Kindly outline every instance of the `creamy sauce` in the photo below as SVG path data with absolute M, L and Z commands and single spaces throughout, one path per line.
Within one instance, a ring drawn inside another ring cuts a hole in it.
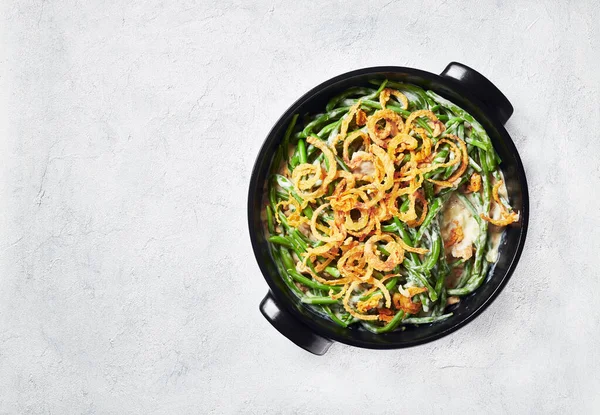
M 503 233 L 502 231 L 498 232 L 490 232 L 488 240 L 488 245 L 489 249 L 486 255 L 486 259 L 489 263 L 493 263 L 497 261 L 498 257 L 498 252 L 501 240 Z
M 459 242 L 445 249 L 446 254 L 450 254 L 454 257 L 468 259 L 474 254 L 474 245 L 479 233 L 479 226 L 472 214 L 456 195 L 452 195 L 445 205 L 442 212 L 442 217 L 441 230 L 444 241 L 448 241 L 451 237 L 453 230 L 458 226 L 462 227 L 463 239 Z M 490 225 L 488 233 L 488 242 L 487 251 L 485 259 L 490 263 L 496 262 L 498 258 L 498 252 L 504 230 Z M 500 208 L 496 203 L 492 202 L 490 215 L 494 218 L 501 218 Z M 507 191 L 504 183 L 499 189 L 498 193 L 501 198 L 507 198 Z M 476 206 L 473 195 L 470 194 L 465 196 Z
M 479 226 L 476 220 L 468 209 L 464 205 L 456 195 L 452 195 L 443 208 L 442 215 L 441 231 L 443 240 L 448 241 L 451 237 L 452 231 L 457 227 L 462 228 L 463 236 L 462 240 L 446 248 L 446 254 L 452 254 L 453 257 L 468 259 L 473 255 L 473 245 L 479 234 Z

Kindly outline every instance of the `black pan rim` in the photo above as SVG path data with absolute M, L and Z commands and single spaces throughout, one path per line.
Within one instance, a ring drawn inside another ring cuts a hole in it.
M 348 345 L 370 349 L 398 349 L 422 345 L 441 338 L 465 326 L 481 314 L 498 296 L 513 275 L 524 248 L 529 220 L 529 200 L 528 187 L 524 167 L 515 145 L 507 131 L 494 115 L 490 113 L 480 101 L 459 84 L 445 79 L 436 74 L 414 68 L 394 66 L 377 66 L 353 70 L 339 75 L 325 81 L 310 90 L 294 102 L 281 116 L 273 126 L 267 135 L 259 151 L 251 174 L 248 197 L 248 221 L 249 233 L 254 255 L 263 276 L 268 285 L 270 290 L 279 303 L 300 322 L 304 324 L 317 334 L 325 338 Z M 295 111 L 299 107 L 323 89 L 346 79 L 370 74 L 374 76 L 394 72 L 409 74 L 425 79 L 434 80 L 448 86 L 481 110 L 492 123 L 502 137 L 503 142 L 508 148 L 515 160 L 518 179 L 522 189 L 522 203 L 520 207 L 521 225 L 517 247 L 507 270 L 504 274 L 495 290 L 476 308 L 472 312 L 449 327 L 445 329 L 418 340 L 410 341 L 383 343 L 373 343 L 351 338 L 339 336 L 324 329 L 298 312 L 281 293 L 279 288 L 268 275 L 265 264 L 259 259 L 259 254 L 260 247 L 252 225 L 253 219 L 257 213 L 255 207 L 257 198 L 262 198 L 262 188 L 264 183 L 258 183 L 260 161 L 265 150 L 276 131 L 280 129 L 282 125 Z

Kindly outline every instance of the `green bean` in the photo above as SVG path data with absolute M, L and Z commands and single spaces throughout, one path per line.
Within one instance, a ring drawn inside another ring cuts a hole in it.
M 481 141 L 474 138 L 466 138 L 466 143 L 477 147 L 485 151 L 489 151 L 489 146 L 485 143 Z
M 395 105 L 391 104 L 386 104 L 386 108 L 391 110 L 405 117 L 406 117 L 410 116 L 411 112 Z M 370 100 L 364 100 L 360 102 L 365 108 L 363 109 L 382 109 L 381 104 L 378 102 Z
M 464 125 L 464 119 L 461 117 L 452 117 L 454 118 L 450 118 L 446 124 L 446 130 L 448 131 L 453 128 L 458 128 L 458 125 Z
M 347 324 L 352 324 L 352 323 L 360 321 L 360 320 L 354 317 L 350 314 L 348 312 L 348 314 L 344 320 Z
M 473 261 L 469 261 L 465 266 L 458 281 L 457 280 L 456 286 L 455 288 L 459 289 L 464 287 L 465 283 L 470 279 L 473 263 Z
M 396 228 L 396 231 L 407 245 L 414 247 L 414 242 L 404 225 L 397 217 L 393 217 L 393 221 Z M 409 256 L 412 263 L 417 267 L 420 263 L 419 258 L 416 253 L 410 251 Z
M 278 212 L 281 224 L 286 230 L 288 233 L 288 237 L 292 244 L 295 249 L 299 252 L 306 252 L 307 247 L 308 247 L 307 243 L 308 239 L 303 235 L 295 228 L 291 228 L 287 222 L 287 218 L 282 212 Z
M 465 140 L 465 133 L 464 122 L 460 122 L 462 123 L 459 123 L 457 129 L 457 134 L 460 139 Z
M 345 322 L 339 319 L 332 311 L 328 305 L 321 305 L 322 308 L 330 318 L 333 321 L 337 324 L 344 328 L 348 328 L 348 323 Z
M 333 290 L 334 292 L 338 292 L 341 290 L 339 287 L 322 284 L 306 277 L 299 273 L 294 269 L 287 269 L 287 273 L 295 280 L 300 283 L 308 287 L 315 289 L 326 291 Z
M 385 286 L 388 291 L 390 291 L 394 289 L 398 282 L 398 278 L 397 277 L 393 277 L 387 282 L 386 282 Z M 377 290 L 367 295 L 364 295 L 360 297 L 360 301 L 365 301 L 369 299 L 375 295 L 381 293 L 380 289 Z
M 434 158 L 432 163 L 437 164 L 441 163 L 445 160 L 448 155 L 449 151 L 447 147 L 445 145 L 438 153 Z M 425 174 L 425 178 L 429 179 L 430 178 L 434 177 L 436 174 L 440 173 L 445 170 L 443 168 L 439 168 L 437 169 L 432 171 Z
M 469 282 L 467 285 L 461 288 L 450 289 L 448 290 L 448 294 L 452 296 L 464 296 L 472 293 L 477 287 Z
M 476 172 L 480 173 L 482 170 L 482 168 L 472 159 L 474 158 L 469 157 L 469 164 Z
M 451 268 L 455 268 L 465 263 L 465 259 L 461 258 L 459 259 L 458 259 L 449 264 L 449 265 Z
M 483 208 L 485 213 L 488 214 L 491 204 L 491 186 L 489 178 L 489 168 L 484 159 L 481 159 L 481 154 L 483 153 L 480 149 L 480 161 L 482 166 L 483 174 L 481 175 L 482 179 L 483 193 L 484 203 Z
M 446 167 L 444 171 L 443 180 L 447 180 L 454 172 L 458 167 L 458 164 L 456 165 Z
M 305 143 L 303 139 L 299 139 L 301 140 L 298 140 L 297 146 L 299 157 L 299 164 L 303 164 L 307 163 L 307 155 L 306 150 Z
M 266 209 L 267 223 L 268 231 L 271 235 L 275 233 L 275 230 L 273 218 L 273 212 L 270 205 L 267 205 Z
M 436 279 L 435 286 L 435 291 L 440 299 L 440 306 L 442 310 L 443 312 L 445 307 L 446 301 L 446 290 L 444 286 L 446 282 L 446 278 L 449 274 L 446 272 L 438 272 L 437 281 Z
M 442 315 L 446 307 L 447 299 L 447 291 L 443 284 L 444 279 L 441 277 L 438 279 L 443 281 L 442 282 L 439 295 L 440 297 L 439 303 L 436 306 L 432 312 L 432 317 L 436 317 Z
M 295 151 L 289 159 L 288 163 L 288 167 L 289 171 L 293 171 L 298 164 L 299 164 L 297 151 Z
M 428 312 L 429 310 L 429 306 L 431 305 L 431 301 L 428 296 L 423 293 L 416 295 L 416 297 L 420 300 L 415 302 L 421 302 L 421 307 L 423 307 L 423 311 Z
M 378 97 L 379 95 L 385 87 L 388 82 L 388 81 L 386 78 L 381 84 L 377 90 L 374 96 L 374 97 Z
M 294 269 L 296 265 L 294 260 L 288 249 L 282 246 L 279 250 L 283 265 L 285 268 L 286 273 L 288 269 Z
M 423 234 L 427 229 L 433 219 L 438 213 L 443 206 L 445 200 L 437 196 L 430 205 L 427 214 L 416 235 L 415 241 L 419 242 L 423 235 Z
M 384 232 L 390 233 L 391 232 L 397 232 L 397 228 L 395 224 L 391 223 L 393 224 L 383 225 L 381 226 L 381 230 Z
M 323 139 L 325 135 L 330 133 L 341 125 L 343 118 L 339 120 L 328 124 L 320 130 L 317 134 L 319 138 Z
M 376 245 L 376 248 L 385 255 L 389 256 L 390 254 L 390 252 L 386 250 L 383 246 L 379 245 Z
M 273 178 L 279 186 L 286 190 L 290 191 L 294 189 L 294 187 L 290 180 L 286 178 L 286 177 L 279 174 L 275 174 L 274 173 Z
M 289 276 L 285 271 L 284 267 L 282 264 L 282 258 L 279 251 L 274 246 L 271 252 L 272 256 L 274 260 L 279 273 L 283 280 L 286 285 L 291 291 L 299 295 L 303 295 L 302 291 L 294 284 L 292 280 Z
M 368 330 L 376 334 L 380 334 L 392 331 L 401 323 L 405 315 L 404 311 L 400 310 L 396 314 L 387 324 L 381 327 L 376 326 L 368 323 L 364 323 L 363 326 Z
M 444 278 L 450 273 L 451 269 L 448 264 L 447 261 L 444 251 L 443 240 L 442 240 L 441 245 L 441 253 L 439 257 L 438 263 L 436 264 L 437 268 L 437 272 L 438 276 L 442 273 Z M 439 224 L 437 227 L 437 231 L 440 239 L 442 239 Z M 439 295 L 439 291 L 438 289 L 438 293 Z
M 274 214 L 276 214 L 277 196 L 276 188 L 274 186 L 270 186 L 268 194 L 269 202 L 270 206 L 273 211 Z
M 437 293 L 434 288 L 430 283 L 425 275 L 423 275 L 418 272 L 413 271 L 410 269 L 408 269 L 409 275 L 410 276 L 415 280 L 421 283 L 421 285 L 427 288 L 429 297 L 432 301 L 436 301 L 438 298 Z
M 332 120 L 336 120 L 340 117 L 346 114 L 350 108 L 348 107 L 340 107 L 319 116 L 315 119 L 306 125 L 302 132 L 302 137 L 307 137 L 312 134 L 314 128 L 328 121 Z
M 293 245 L 291 241 L 285 237 L 280 236 L 276 235 L 275 235 L 268 237 L 268 241 L 276 244 L 284 246 L 288 248 L 293 248 Z
M 430 271 L 435 265 L 438 260 L 441 251 L 442 245 L 442 239 L 440 235 L 436 231 L 432 240 L 432 244 L 429 255 L 427 256 L 425 261 L 420 269 L 424 271 Z
M 429 251 L 429 255 L 426 256 L 422 266 L 413 267 L 413 271 L 418 271 L 427 272 L 431 271 L 437 262 L 441 252 L 442 248 L 442 238 L 435 232 L 432 238 L 431 247 Z M 439 290 L 434 290 L 437 292 Z
M 334 304 L 338 304 L 340 300 L 333 299 L 329 297 L 318 296 L 312 297 L 305 296 L 301 298 L 301 302 L 306 304 L 325 305 Z
M 339 156 L 335 156 L 337 164 L 345 171 L 350 172 L 350 170 L 349 168 Z
M 425 196 L 428 201 L 431 201 L 434 197 L 435 196 L 434 187 L 433 183 L 432 183 L 428 181 L 424 181 L 422 187 L 424 188 Z
M 410 200 L 408 197 L 402 204 L 400 208 L 400 211 L 404 213 L 404 212 L 408 211 L 409 206 L 410 202 Z
M 347 90 L 339 94 L 334 97 L 327 103 L 326 107 L 326 111 L 329 112 L 333 111 L 336 106 L 337 106 L 339 102 L 351 96 L 358 96 L 372 94 L 374 90 L 369 88 L 358 87 L 354 87 Z
M 455 190 L 459 188 L 469 180 L 469 175 L 468 174 L 464 175 L 463 175 L 461 179 L 456 183 L 455 183 L 454 187 L 450 188 L 445 188 L 439 191 L 438 196 L 441 197 L 446 197 L 455 192 Z
M 335 278 L 339 278 L 341 275 L 338 269 L 334 267 L 329 266 L 325 268 L 325 271 L 330 275 Z
M 282 143 L 283 150 L 283 155 L 285 160 L 288 161 L 289 156 L 288 151 L 289 147 L 289 143 L 290 137 L 295 127 L 299 114 L 294 114 L 286 130 Z

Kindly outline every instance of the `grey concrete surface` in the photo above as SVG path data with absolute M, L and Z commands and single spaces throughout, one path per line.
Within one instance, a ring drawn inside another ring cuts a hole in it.
M 51 414 L 182 414 L 311 414 L 400 413 L 441 414 L 552 414 L 600 412 L 599 210 L 600 42 L 600 9 L 597 1 L 380 1 L 319 2 L 143 1 L 3 0 L 0 21 L 0 413 Z M 521 262 L 505 291 L 481 317 L 455 334 L 425 346 L 396 351 L 370 351 L 335 344 L 324 357 L 314 357 L 291 344 L 263 320 L 256 307 L 267 289 L 252 254 L 246 227 L 246 189 L 254 159 L 267 132 L 285 108 L 315 84 L 350 69 L 385 64 L 411 66 L 438 73 L 452 59 L 475 67 L 495 82 L 511 100 L 516 110 L 507 127 L 518 147 L 528 174 L 532 206 L 529 236 Z

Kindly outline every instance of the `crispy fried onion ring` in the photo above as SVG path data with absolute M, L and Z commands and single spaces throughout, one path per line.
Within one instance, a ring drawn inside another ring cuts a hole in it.
M 359 231 L 363 229 L 368 225 L 370 217 L 370 210 L 362 208 L 356 208 L 345 214 L 344 229 L 351 231 Z M 352 212 L 358 212 L 359 217 L 356 221 L 352 217 Z
M 381 299 L 383 298 L 383 294 L 378 293 L 363 301 L 358 301 L 356 305 L 357 310 L 362 313 L 365 313 L 372 309 L 377 308 Z M 372 287 L 375 288 L 376 290 L 376 287 Z
M 294 171 L 292 177 L 293 181 L 297 176 L 298 190 L 307 190 L 312 188 L 317 182 L 323 178 L 323 170 L 320 165 L 309 164 L 307 163 L 298 166 Z M 312 175 L 312 176 L 308 178 L 303 177 L 308 176 Z
M 415 152 L 414 158 L 416 162 L 422 162 L 428 159 L 431 154 L 432 148 L 432 141 L 425 130 L 421 128 L 415 128 L 414 130 L 420 137 L 422 141 L 421 148 L 416 154 Z
M 460 164 L 456 171 L 445 181 L 428 180 L 435 184 L 442 187 L 454 187 L 454 182 L 461 177 L 468 167 L 469 161 L 467 149 L 465 142 L 456 135 L 449 135 L 446 137 L 451 137 L 457 142 L 459 147 L 459 152 L 455 151 L 457 147 L 453 147 L 453 151 L 455 156 L 454 160 L 460 160 Z M 442 141 L 446 139 L 444 139 L 439 141 Z M 446 140 L 446 142 L 450 142 Z
M 357 166 L 363 160 L 357 160 L 359 157 L 350 160 L 349 153 L 349 148 L 352 143 L 358 139 L 362 139 L 362 145 L 364 148 L 363 152 L 367 155 L 370 150 L 370 140 L 368 135 L 364 131 L 358 130 L 351 133 L 344 139 L 343 144 L 343 160 L 349 167 L 353 168 Z
M 276 212 L 279 206 L 287 207 L 289 214 L 285 216 L 287 217 L 288 225 L 293 227 L 297 227 L 304 223 L 308 223 L 308 218 L 302 215 L 302 210 L 300 204 L 290 193 L 288 196 L 288 200 L 283 200 L 279 202 L 276 206 Z M 275 219 L 280 225 L 281 221 L 279 215 L 275 215 Z M 294 210 L 290 209 L 290 205 L 294 206 Z
M 312 218 L 310 222 L 310 226 L 312 234 L 316 239 L 325 242 L 339 242 L 344 240 L 345 236 L 340 229 L 336 228 L 334 221 L 329 221 L 330 229 L 321 229 L 326 232 L 328 236 L 324 236 L 319 233 L 317 229 L 317 221 L 319 216 L 324 210 L 330 206 L 328 202 L 318 207 L 313 213 Z
M 385 109 L 388 101 L 391 95 L 395 96 L 402 105 L 402 107 L 404 110 L 408 109 L 408 105 L 409 103 L 407 97 L 399 91 L 390 88 L 386 88 L 382 90 L 382 91 L 379 97 L 379 101 L 382 108 Z
M 433 127 L 433 136 L 437 137 L 445 131 L 445 126 L 437 117 L 432 111 L 428 110 L 417 110 L 419 111 L 412 112 L 405 122 L 403 132 L 408 133 L 412 128 L 412 124 L 417 118 L 421 117 L 425 117 L 429 119 L 429 125 Z
M 379 315 L 365 314 L 364 313 L 377 306 L 381 298 L 381 294 L 376 294 L 366 301 L 358 301 L 357 306 L 358 312 L 352 308 L 350 304 L 350 298 L 353 292 L 362 282 L 360 281 L 353 281 L 346 290 L 343 301 L 343 305 L 346 311 L 356 318 L 367 321 L 369 320 L 373 321 L 379 319 Z M 389 292 L 383 283 L 384 280 L 378 280 L 374 278 L 370 281 L 373 285 L 381 290 L 384 300 L 385 307 L 391 307 L 392 300 Z
M 390 234 L 381 234 L 379 235 L 374 235 L 367 240 L 364 246 L 364 256 L 368 264 L 378 271 L 391 271 L 404 260 L 404 250 Z M 379 256 L 375 251 L 378 249 L 376 243 L 382 241 L 387 242 L 384 248 L 389 254 L 389 255 L 386 261 L 382 261 Z
M 368 118 L 366 112 L 361 109 L 360 109 L 356 112 L 356 116 L 355 121 L 357 125 L 358 126 L 362 126 L 366 125 Z
M 397 235 L 393 235 L 396 241 L 405 251 L 412 252 L 419 254 L 425 254 L 429 252 L 429 250 L 425 248 L 418 248 L 412 247 L 407 244 Z
M 364 116 L 359 113 L 360 111 L 364 114 L 360 109 L 361 101 L 359 100 L 356 104 L 351 107 L 348 113 L 344 118 L 341 124 L 339 137 L 341 141 L 345 138 L 350 124 L 356 115 L 357 119 L 356 123 L 363 126 L 364 124 L 360 124 L 358 123 L 364 121 Z
M 322 151 L 328 163 L 329 168 L 326 175 L 321 184 L 317 189 L 311 192 L 308 192 L 300 186 L 305 186 L 313 180 L 309 179 L 301 183 L 302 178 L 305 176 L 307 171 L 314 172 L 313 167 L 306 167 L 309 166 L 313 166 L 315 165 L 305 163 L 296 167 L 292 173 L 291 180 L 295 187 L 298 195 L 304 200 L 303 207 L 306 207 L 310 201 L 325 194 L 327 187 L 336 176 L 337 166 L 334 154 L 327 145 L 327 144 L 315 137 L 311 136 L 307 138 L 307 142 L 311 144 Z M 316 184 L 318 180 L 314 182 Z
M 447 248 L 457 243 L 461 242 L 464 238 L 464 233 L 462 228 L 457 220 L 453 221 L 454 225 L 455 226 L 451 229 L 449 239 L 444 242 L 444 247 Z
M 497 205 L 498 204 L 501 210 L 501 219 L 494 219 L 489 216 L 482 213 L 480 216 L 483 219 L 497 226 L 501 227 L 506 226 L 514 222 L 518 221 L 519 217 L 517 213 L 510 211 L 505 206 L 500 199 L 498 192 L 500 188 L 503 184 L 503 180 L 499 180 L 493 187 L 493 198 Z
M 473 173 L 470 178 L 469 183 L 466 189 L 465 193 L 475 193 L 480 191 L 481 187 L 481 175 L 477 173 Z
M 406 291 L 408 295 L 406 296 L 400 293 L 395 293 L 393 296 L 393 302 L 396 309 L 400 309 L 409 314 L 416 314 L 420 311 L 421 307 L 421 303 L 412 303 L 412 296 L 428 291 L 425 287 L 408 287 Z
M 421 214 L 419 218 L 414 220 L 410 220 L 406 221 L 407 225 L 411 227 L 415 227 L 420 225 L 423 223 L 428 212 L 428 203 L 425 197 L 424 193 L 421 189 L 414 193 L 415 205 L 417 201 L 421 203 Z
M 414 178 L 408 187 L 399 187 L 399 182 L 395 185 L 388 197 L 388 202 L 387 206 L 391 213 L 399 218 L 400 220 L 409 224 L 418 222 L 424 220 L 424 216 L 417 221 L 417 215 L 415 207 L 417 198 L 417 191 L 422 182 L 422 175 L 420 181 L 419 178 Z M 398 207 L 397 201 L 398 197 L 408 195 L 409 204 L 407 210 L 403 213 Z M 422 204 L 423 211 L 427 209 L 427 205 L 426 202 Z
M 391 159 L 395 161 L 401 161 L 405 155 L 403 153 L 407 150 L 415 150 L 418 146 L 418 142 L 416 138 L 405 133 L 399 133 L 390 140 L 387 148 L 388 154 Z M 400 154 L 403 157 L 399 157 Z
M 373 267 L 367 264 L 364 252 L 364 245 L 357 245 L 346 252 L 338 261 L 337 267 L 341 275 L 347 278 L 356 279 L 363 281 L 367 281 L 371 278 L 373 271 Z
M 397 135 L 397 133 L 405 127 L 401 117 L 394 111 L 387 109 L 383 109 L 375 112 L 373 115 L 368 118 L 367 127 L 371 140 L 381 147 L 386 148 L 388 139 Z M 378 125 L 380 121 L 384 121 L 384 126 L 382 127 Z
M 373 321 L 378 319 L 378 315 L 373 315 L 363 314 L 356 311 L 349 305 L 350 298 L 354 290 L 360 285 L 361 281 L 353 281 L 347 290 L 343 300 L 343 305 L 346 311 L 354 317 L 363 320 L 369 320 Z

